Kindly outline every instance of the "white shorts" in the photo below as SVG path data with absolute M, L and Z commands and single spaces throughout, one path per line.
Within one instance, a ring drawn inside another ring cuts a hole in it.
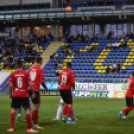
M 64 103 L 63 99 L 61 98 L 59 102 L 62 103 Z M 72 101 L 74 99 L 73 94 L 72 92 Z

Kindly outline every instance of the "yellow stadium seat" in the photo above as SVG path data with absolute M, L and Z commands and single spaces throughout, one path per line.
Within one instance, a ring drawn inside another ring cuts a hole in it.
M 96 44 L 94 43 L 90 44 L 93 46 Z
M 127 68 L 124 66 L 122 66 L 121 69 L 124 70 Z
M 101 57 L 104 59 L 106 59 L 106 56 Z
M 62 43 L 62 46 L 64 46 L 64 43 Z
M 102 57 L 104 55 L 106 54 L 103 52 L 101 52 Z
M 120 42 L 124 42 L 124 39 L 121 39 Z
M 129 46 L 130 49 L 134 48 L 132 47 L 134 46 Z
M 7 70 L 11 72 L 12 70 L 11 69 Z
M 82 52 L 84 50 L 81 49 L 78 51 Z
M 104 62 L 104 58 L 103 60 L 102 58 L 100 62 L 103 63 Z
M 66 63 L 63 63 L 64 66 L 66 66 Z
M 103 48 L 103 52 L 106 52 L 108 50 L 104 49 Z
M 85 49 L 88 49 L 89 47 L 90 46 L 86 46 Z
M 1 61 L 0 65 L 4 65 L 3 61 L 2 63 Z
M 43 49 L 42 46 L 39 46 L 39 50 L 42 50 Z
M 134 42 L 132 42 L 131 45 L 134 46 Z
M 128 63 L 128 66 L 132 66 L 132 63 Z
M 44 52 L 42 51 L 44 50 L 39 50 L 40 53 Z
M 90 45 L 88 49 L 91 49 L 93 47 L 91 46 Z
M 132 39 L 129 39 L 128 41 L 129 43 L 132 42 Z
M 27 47 L 27 44 L 25 44 L 25 47 Z
M 101 70 L 98 70 L 98 73 L 101 73 Z
M 134 52 L 134 49 L 130 50 Z
M 128 60 L 127 58 L 125 62 L 129 62 L 129 58 Z
M 87 50 L 85 49 L 83 49 L 83 52 L 87 52 Z
M 69 45 L 67 44 L 69 43 L 65 43 L 65 46 Z
M 124 66 L 127 66 L 127 63 L 124 63 Z
M 101 66 L 102 64 L 103 63 L 98 63 L 98 66 Z
M 96 62 L 100 62 L 100 59 L 97 59 Z
M 105 68 L 102 66 L 99 68 L 102 70 Z
M 66 68 L 66 66 L 64 66 L 63 69 L 64 71 Z
M 65 59 L 64 62 L 68 62 L 68 59 Z
M 134 62 L 134 59 L 130 59 L 129 63 L 130 61 L 131 63 Z
M 96 66 L 96 70 L 99 70 L 101 68 L 98 66 Z
M 110 53 L 107 52 L 104 54 L 108 55 Z
M 30 64 L 26 63 L 25 62 L 25 66 Z
M 98 58 L 99 59 L 101 59 L 103 56 L 100 55 Z
M 107 48 L 107 52 L 110 52 L 112 50 L 108 49 Z
M 131 52 L 128 54 L 132 56 L 134 53 L 132 52 Z
M 100 45 L 98 44 L 100 43 L 95 43 L 96 46 Z
M 96 62 L 95 61 L 94 66 L 97 66 L 99 64 Z
M 106 70 L 102 70 L 102 73 L 106 73 Z
M 68 56 L 65 58 L 70 58 L 70 56 Z
M 132 56 L 132 59 L 134 59 L 134 56 Z
M 103 66 L 104 69 L 108 68 L 106 67 L 108 66 Z
M 32 65 L 32 62 L 30 62 L 29 65 Z
M 69 59 L 68 62 L 72 62 L 72 59 Z
M 131 59 L 131 56 L 126 57 L 129 59 Z
M 38 52 L 39 52 L 39 50 L 35 51 Z

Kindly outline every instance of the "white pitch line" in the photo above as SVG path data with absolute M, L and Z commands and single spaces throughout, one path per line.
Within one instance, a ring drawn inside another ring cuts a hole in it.
M 83 113 L 79 113 L 75 115 L 81 115 L 92 114 L 101 113 L 109 111 L 113 111 L 118 110 L 120 109 L 112 109 L 108 110 L 102 110 L 97 112 Z M 55 116 L 49 115 L 51 116 L 44 117 L 40 117 L 39 120 L 41 120 L 51 118 Z M 0 122 L 0 126 L 2 124 L 6 124 L 11 122 Z M 22 120 L 20 121 L 14 121 L 17 122 L 23 122 L 27 120 Z

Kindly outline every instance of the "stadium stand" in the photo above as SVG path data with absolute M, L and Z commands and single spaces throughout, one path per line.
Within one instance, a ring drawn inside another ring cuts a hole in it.
M 50 39 L 48 38 L 45 42 L 42 40 L 37 39 L 37 43 L 38 44 L 34 43 L 36 39 L 9 39 L 1 40 L 0 45 L 1 50 L 0 53 L 1 53 L 0 62 L 1 71 L 14 71 L 15 69 L 15 60 L 19 58 L 22 60 L 24 65 L 25 65 L 25 69 L 28 70 L 32 64 L 33 64 L 36 57 L 41 55 L 46 48 L 50 43 Z
M 102 37 L 98 39 L 91 41 L 88 43 L 73 43 L 65 44 L 65 46 L 61 46 L 57 51 L 58 55 L 59 55 L 58 59 L 62 62 L 64 66 L 63 69 L 67 68 L 66 67 L 66 62 L 72 62 L 73 66 L 72 68 L 75 73 L 76 77 L 76 81 L 84 83 L 85 82 L 105 83 L 116 83 L 127 82 L 127 80 L 130 76 L 131 73 L 134 68 L 133 66 L 134 56 L 133 52 L 134 50 L 133 48 L 134 40 L 130 39 L 125 39 L 125 40 L 120 37 L 116 37 L 108 40 L 108 39 Z M 45 80 L 50 82 L 51 81 L 56 82 L 57 78 L 55 74 L 56 70 L 54 66 L 56 59 L 50 59 L 50 60 L 46 65 L 44 68 L 45 70 L 46 78 Z M 75 49 L 79 49 L 80 54 L 81 55 L 77 56 L 72 55 L 62 56 L 62 53 L 63 49 L 67 47 L 68 46 L 74 50 Z M 114 49 L 112 48 L 108 48 L 107 43 L 108 42 L 127 43 L 127 48 L 122 48 L 122 47 Z M 112 67 L 113 63 L 120 63 L 121 65 L 121 70 L 118 72 L 112 72 L 107 74 L 106 71 L 107 66 L 110 66 L 111 70 L 113 68 Z M 97 51 L 95 52 L 91 51 L 92 47 L 95 47 L 93 46 L 97 46 Z

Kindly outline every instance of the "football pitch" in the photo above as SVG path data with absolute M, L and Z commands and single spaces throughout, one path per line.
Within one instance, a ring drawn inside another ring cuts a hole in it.
M 60 97 L 45 96 L 41 96 L 41 102 L 39 114 L 39 125 L 45 128 L 43 129 L 45 130 L 39 130 L 39 134 L 120 134 L 130 134 L 134 133 L 134 111 L 130 112 L 128 116 L 128 120 L 126 121 L 121 121 L 118 116 L 118 111 L 126 107 L 125 103 L 125 99 L 112 99 L 92 98 L 75 98 L 74 101 L 74 106 L 73 106 L 79 120 L 76 124 L 68 124 L 61 121 L 53 121 L 52 123 L 51 119 L 55 117 L 58 104 Z M 10 126 L 9 121 L 9 117 L 11 109 L 10 107 L 11 99 L 9 99 L 8 95 L 0 95 L 0 134 L 5 134 L 7 130 Z M 20 122 L 15 122 L 15 130 L 14 134 L 25 134 L 26 132 L 26 128 L 25 115 L 24 110 L 22 110 L 22 114 Z

